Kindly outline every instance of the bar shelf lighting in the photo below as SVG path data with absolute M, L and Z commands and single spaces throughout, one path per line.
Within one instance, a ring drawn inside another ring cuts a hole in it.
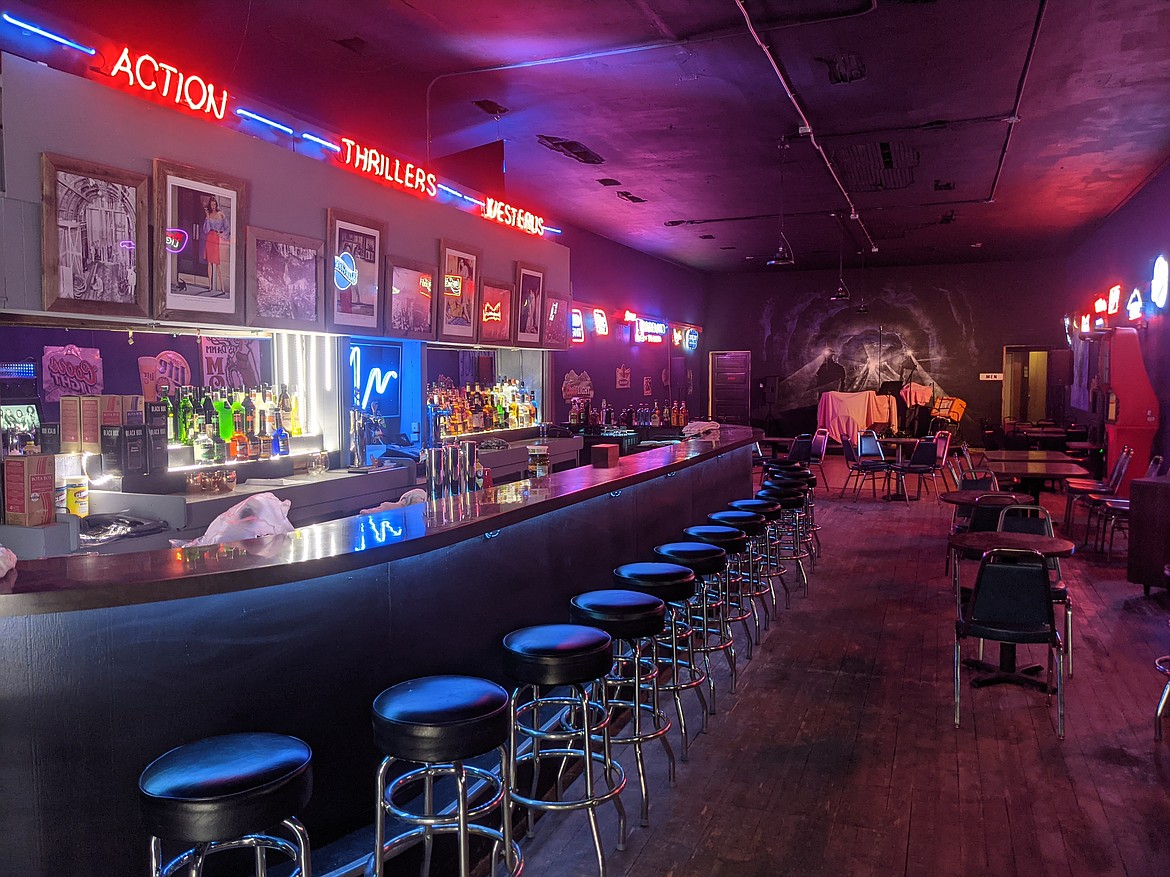
M 25 31 L 42 37 L 63 46 L 83 53 L 92 56 L 96 55 L 96 49 L 86 46 L 33 24 L 14 17 L 5 11 L 0 16 L 6 23 Z

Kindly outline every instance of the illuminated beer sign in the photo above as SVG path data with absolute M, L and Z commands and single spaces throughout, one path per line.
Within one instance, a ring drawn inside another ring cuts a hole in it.
M 1108 293 L 1107 310 L 1107 314 L 1117 314 L 1120 308 L 1121 285 L 1116 285 L 1111 287 Z
M 185 248 L 189 238 L 189 234 L 186 230 L 178 228 L 167 228 L 165 231 L 164 241 L 166 250 L 170 253 L 175 254 L 182 252 Z
M 688 327 L 685 331 L 683 340 L 684 348 L 689 351 L 697 350 L 699 338 L 699 333 L 695 328 Z
M 427 171 L 422 167 L 382 153 L 376 147 L 366 146 L 344 136 L 341 140 L 343 149 L 335 155 L 336 160 L 351 170 L 389 186 L 406 191 L 419 193 L 434 198 L 437 193 L 437 179 L 435 174 Z
M 486 219 L 523 231 L 529 234 L 540 236 L 544 233 L 544 218 L 530 212 L 501 201 L 488 197 L 483 208 L 482 216 Z
M 609 336 L 609 331 L 608 319 L 605 310 L 594 307 L 593 312 L 594 330 L 596 335 L 601 336 Z
M 123 48 L 110 74 L 111 78 L 124 84 L 152 100 L 170 103 L 213 116 L 220 121 L 224 119 L 229 97 L 227 90 L 219 88 L 197 75 L 182 72 L 172 65 L 159 61 L 148 53 L 134 54 L 127 48 Z
M 570 323 L 571 331 L 571 338 L 573 342 L 582 343 L 585 339 L 584 319 L 581 309 L 577 308 L 571 308 L 571 315 Z
M 1142 317 L 1143 303 L 1139 289 L 1134 288 L 1127 302 L 1126 309 L 1129 321 L 1136 321 Z

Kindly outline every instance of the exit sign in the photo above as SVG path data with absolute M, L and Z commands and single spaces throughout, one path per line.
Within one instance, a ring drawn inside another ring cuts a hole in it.
M 1003 381 L 1003 373 L 979 373 L 979 381 Z

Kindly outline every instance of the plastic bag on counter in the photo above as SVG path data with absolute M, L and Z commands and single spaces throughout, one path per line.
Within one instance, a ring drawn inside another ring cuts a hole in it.
M 397 501 L 386 501 L 375 507 L 361 510 L 361 514 L 369 514 L 403 507 L 409 505 L 424 503 L 427 501 L 427 495 L 424 490 L 415 488 L 405 492 Z
M 280 501 L 271 493 L 266 492 L 251 496 L 222 513 L 211 523 L 203 536 L 182 545 L 189 547 L 245 540 L 260 537 L 287 533 L 295 529 L 288 519 L 288 511 L 291 506 L 291 500 Z
M 692 437 L 709 432 L 720 430 L 720 424 L 712 421 L 692 421 L 682 428 L 683 437 Z
M 16 566 L 17 558 L 15 554 L 10 550 L 0 545 L 0 577 L 4 576 Z

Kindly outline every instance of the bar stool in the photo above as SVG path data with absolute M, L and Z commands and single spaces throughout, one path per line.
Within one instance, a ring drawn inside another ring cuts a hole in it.
M 493 682 L 475 677 L 448 675 L 410 679 L 382 691 L 372 703 L 374 741 L 384 756 L 376 777 L 377 802 L 373 875 L 382 877 L 385 858 L 396 849 L 424 838 L 424 873 L 430 874 L 434 834 L 455 833 L 458 844 L 459 875 L 470 876 L 470 838 L 473 834 L 493 841 L 493 873 L 496 855 L 502 854 L 512 876 L 523 871 L 522 853 L 511 835 L 511 817 L 509 759 L 505 745 L 509 732 L 509 692 Z M 454 778 L 456 789 L 456 813 L 435 812 L 435 782 L 445 777 Z M 494 751 L 501 757 L 499 777 L 490 769 L 464 764 L 465 760 Z M 387 839 L 385 821 L 388 814 L 414 827 Z M 469 804 L 468 777 L 485 788 L 477 804 Z M 405 761 L 420 765 L 389 781 L 394 764 Z M 475 823 L 497 809 L 500 814 L 500 829 Z M 421 810 L 409 808 L 408 803 L 417 798 L 420 783 L 422 787 Z
M 143 820 L 150 834 L 150 866 L 153 877 L 175 874 L 180 868 L 189 867 L 190 877 L 200 877 L 206 855 L 231 849 L 253 848 L 256 876 L 266 875 L 266 849 L 272 849 L 293 860 L 295 877 L 311 877 L 309 836 L 295 815 L 307 805 L 312 791 L 311 751 L 307 744 L 294 737 L 271 733 L 240 733 L 207 738 L 174 748 L 150 763 L 139 777 L 139 799 Z M 164 866 L 162 840 L 179 842 L 189 848 Z M 292 840 L 264 833 L 278 824 L 289 830 Z
M 748 537 L 747 570 L 739 569 L 738 593 L 741 600 L 747 600 L 751 608 L 751 616 L 754 626 L 754 644 L 760 644 L 761 625 L 760 616 L 763 615 L 763 628 L 768 628 L 770 621 L 769 605 L 764 598 L 770 593 L 770 586 L 758 568 L 757 559 L 761 554 L 759 542 L 766 536 L 766 520 L 763 515 L 744 510 L 727 510 L 710 513 L 707 518 L 711 525 L 725 526 L 740 530 Z
M 789 560 L 795 562 L 806 596 L 808 592 L 808 576 L 803 561 L 810 558 L 812 551 L 812 543 L 805 531 L 806 517 L 805 512 L 807 496 L 811 491 L 806 488 L 795 488 L 784 490 L 765 488 L 756 493 L 756 498 L 773 501 L 781 506 L 781 516 L 777 522 L 777 556 L 782 560 Z
M 706 730 L 708 710 L 703 688 L 708 678 L 703 668 L 696 663 L 693 645 L 694 631 L 690 623 L 690 608 L 688 604 L 696 595 L 696 576 L 688 567 L 673 563 L 642 562 L 621 565 L 613 570 L 613 583 L 620 587 L 644 592 L 662 599 L 666 605 L 665 629 L 658 644 L 668 650 L 664 659 L 660 652 L 660 664 L 664 663 L 670 672 L 668 681 L 659 681 L 660 691 L 667 691 L 673 696 L 682 742 L 682 761 L 687 762 L 689 751 L 689 736 L 681 696 L 683 691 L 694 690 L 702 709 L 702 730 Z
M 593 627 L 573 624 L 550 624 L 527 627 L 510 633 L 503 638 L 505 673 L 518 683 L 510 698 L 510 759 L 511 795 L 513 802 L 528 808 L 529 832 L 533 824 L 532 811 L 560 812 L 585 809 L 589 819 L 601 877 L 605 877 L 606 870 L 596 810 L 601 804 L 612 800 L 618 813 L 619 829 L 618 851 L 625 849 L 627 833 L 625 810 L 619 796 L 627 781 L 623 768 L 611 755 L 609 728 L 611 720 L 607 688 L 603 681 L 612 666 L 612 640 L 608 633 Z M 581 761 L 585 792 L 578 798 L 565 798 L 561 780 L 569 760 Z M 555 800 L 539 797 L 540 764 L 551 759 L 561 759 L 554 786 Z M 531 787 L 527 794 L 519 792 L 517 768 L 522 765 L 532 766 Z M 594 775 L 594 764 L 603 765 L 607 789 L 598 790 Z M 521 736 L 530 739 L 532 749 L 520 756 L 518 743 Z M 539 687 L 568 687 L 568 693 L 549 692 L 542 696 Z M 591 687 L 599 691 L 600 703 L 595 703 L 590 696 Z M 594 751 L 595 735 L 600 735 L 602 752 Z M 541 721 L 551 713 L 549 724 Z
M 771 500 L 754 499 L 734 500 L 728 504 L 731 510 L 748 511 L 765 517 L 765 528 L 758 541 L 762 553 L 756 561 L 763 579 L 767 581 L 768 592 L 771 602 L 771 614 L 775 615 L 777 611 L 776 594 L 772 579 L 778 576 L 785 594 L 785 606 L 788 607 L 790 603 L 788 586 L 784 576 L 787 570 L 780 562 L 775 549 L 778 540 L 777 523 L 783 513 L 779 503 Z
M 657 637 L 665 630 L 665 602 L 652 594 L 629 590 L 607 589 L 588 592 L 573 597 L 570 602 L 570 619 L 573 623 L 592 626 L 607 632 L 614 640 L 614 664 L 605 681 L 610 690 L 609 704 L 611 709 L 622 708 L 630 710 L 632 728 L 624 733 L 611 732 L 610 744 L 633 745 L 641 795 L 641 826 L 649 826 L 649 795 L 645 774 L 643 743 L 660 739 L 668 760 L 668 781 L 673 787 L 676 773 L 675 757 L 667 736 L 672 724 L 660 704 L 659 671 Z M 628 698 L 622 697 L 625 690 L 631 691 Z
M 820 527 L 816 524 L 815 515 L 815 488 L 818 482 L 817 476 L 809 469 L 787 471 L 772 480 L 778 482 L 777 486 L 783 489 L 794 487 L 807 488 L 805 513 L 807 520 L 805 528 L 806 536 L 810 539 L 813 550 L 810 558 L 813 563 L 821 554 L 821 546 L 819 536 Z M 768 487 L 767 479 L 763 486 Z M 795 486 L 790 482 L 796 482 Z
M 688 603 L 689 622 L 694 632 L 691 647 L 701 657 L 710 697 L 707 711 L 713 715 L 716 711 L 716 698 L 714 680 L 710 665 L 711 652 L 723 652 L 731 670 L 734 690 L 736 664 L 733 641 L 729 627 L 723 624 L 718 604 L 718 593 L 707 583 L 708 578 L 718 581 L 718 577 L 727 567 L 727 552 L 720 547 L 699 541 L 670 542 L 656 547 L 653 552 L 662 560 L 688 567 L 697 578 L 695 597 Z
M 752 658 L 754 643 L 751 627 L 748 622 L 754 613 L 754 608 L 744 595 L 740 587 L 744 577 L 743 562 L 751 553 L 748 539 L 744 532 L 733 527 L 708 524 L 684 528 L 683 534 L 689 539 L 718 546 L 727 552 L 729 562 L 717 578 L 718 619 L 729 636 L 732 627 L 737 621 L 742 626 L 745 637 L 745 653 L 748 660 Z M 738 674 L 737 669 L 732 667 L 732 692 L 736 690 Z M 734 657 L 735 651 L 733 646 L 729 653 Z

